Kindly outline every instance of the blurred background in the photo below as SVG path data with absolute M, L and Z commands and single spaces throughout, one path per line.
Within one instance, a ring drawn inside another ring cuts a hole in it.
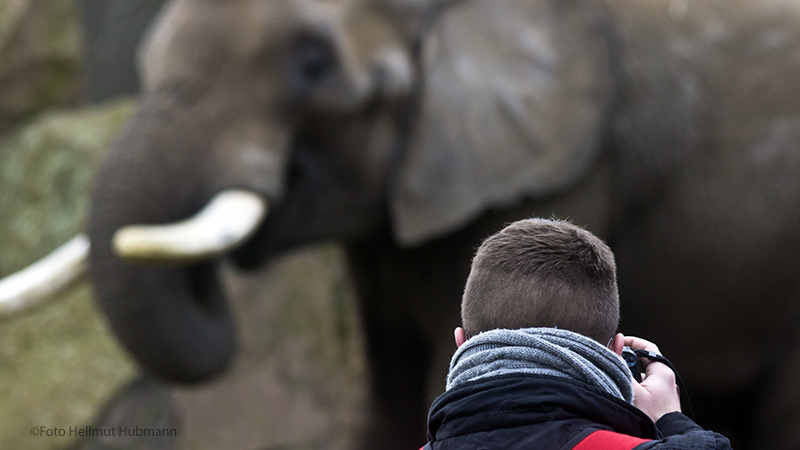
M 503 223 L 531 215 L 568 217 L 608 240 L 617 257 L 623 317 L 621 332 L 653 338 L 680 369 L 692 392 L 700 424 L 725 432 L 740 432 L 753 449 L 774 437 L 768 448 L 794 449 L 800 418 L 800 391 L 794 388 L 800 368 L 797 257 L 800 247 L 799 191 L 800 9 L 795 1 L 599 2 L 609 11 L 583 11 L 584 2 L 513 1 L 498 9 L 492 0 L 465 2 L 439 20 L 416 15 L 440 9 L 436 1 L 391 1 L 399 16 L 384 17 L 359 3 L 346 22 L 316 22 L 317 10 L 297 8 L 297 24 L 282 9 L 254 21 L 273 30 L 290 23 L 292 57 L 269 59 L 260 51 L 284 51 L 267 40 L 243 39 L 239 22 L 228 22 L 203 40 L 210 15 L 202 7 L 186 28 L 174 47 L 215 48 L 216 31 L 234 42 L 257 41 L 247 58 L 223 72 L 226 89 L 209 93 L 210 112 L 188 92 L 159 91 L 120 152 L 135 151 L 138 136 L 187 136 L 224 152 L 228 142 L 204 127 L 222 122 L 251 141 L 247 120 L 221 120 L 215 113 L 264 114 L 264 99 L 291 97 L 307 112 L 297 129 L 260 124 L 294 149 L 284 168 L 265 152 L 257 161 L 286 176 L 294 201 L 278 202 L 272 232 L 284 238 L 243 248 L 245 261 L 313 236 L 372 233 L 353 264 L 372 285 L 361 312 L 369 321 L 376 382 L 368 386 L 364 336 L 342 247 L 332 243 L 301 247 L 248 275 L 223 266 L 223 287 L 231 301 L 241 343 L 232 368 L 221 377 L 190 388 L 168 387 L 142 375 L 99 314 L 88 282 L 79 282 L 53 301 L 0 322 L 0 449 L 213 448 L 287 450 L 355 448 L 351 440 L 373 422 L 397 434 L 388 441 L 402 449 L 413 436 L 400 429 L 417 421 L 409 412 L 422 405 L 421 389 L 452 354 L 451 324 L 457 323 L 457 305 L 474 247 Z M 163 0 L 0 0 L 0 279 L 36 261 L 86 228 L 89 189 L 98 164 L 136 109 L 135 49 Z M 70 436 L 69 429 L 114 428 L 118 425 L 177 429 L 177 438 L 89 439 Z M 156 53 L 157 63 L 214 78 L 221 53 Z M 162 121 L 163 92 L 198 109 Z M 140 164 L 139 173 L 156 173 L 178 184 L 152 195 L 168 197 L 188 178 Z M 140 328 L 147 355 L 161 354 L 150 319 Z M 105 174 L 113 182 L 134 172 L 137 152 Z M 259 167 L 253 160 L 231 157 L 222 175 Z M 204 272 L 191 271 L 197 306 L 205 307 Z M 247 71 L 276 61 L 281 72 L 274 77 Z M 430 21 L 418 56 L 407 43 Z M 137 203 L 114 194 L 105 199 L 112 209 Z M 370 388 L 383 403 L 367 412 Z M 65 436 L 35 436 L 42 430 L 65 430 Z M 246 81 L 267 82 L 254 96 Z M 314 194 L 333 185 L 343 196 Z M 204 357 L 213 346 L 187 345 Z M 327 28 L 340 26 L 355 33 L 338 35 Z M 172 143 L 147 141 L 148 151 Z M 344 54 L 358 53 L 353 70 Z M 126 191 L 122 181 L 102 186 Z M 417 364 L 421 354 L 438 363 Z M 353 168 L 345 163 L 368 152 Z M 185 78 L 205 86 L 204 76 Z M 347 149 L 336 159 L 328 149 Z M 157 330 L 174 337 L 172 326 Z
M 331 243 L 297 250 L 253 275 L 226 275 L 241 340 L 241 348 L 233 368 L 222 378 L 195 388 L 170 389 L 142 377 L 112 336 L 95 307 L 88 282 L 80 282 L 51 303 L 0 322 L 0 449 L 126 448 L 279 448 L 284 449 L 349 448 L 348 432 L 360 424 L 365 391 L 361 330 L 353 314 L 353 291 L 343 266 L 342 250 Z M 3 0 L 0 4 L 0 279 L 41 258 L 84 228 L 91 177 L 113 138 L 134 111 L 137 85 L 133 67 L 135 45 L 162 1 L 78 0 Z M 84 439 L 69 436 L 69 427 L 107 427 L 122 424 L 178 428 L 178 438 Z M 65 437 L 31 435 L 34 427 L 67 429 Z

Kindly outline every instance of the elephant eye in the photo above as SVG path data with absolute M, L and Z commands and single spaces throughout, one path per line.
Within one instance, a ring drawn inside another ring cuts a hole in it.
M 296 42 L 292 54 L 291 82 L 297 93 L 304 93 L 326 80 L 334 71 L 337 65 L 337 58 L 334 49 L 329 41 L 323 37 L 311 35 L 301 35 Z

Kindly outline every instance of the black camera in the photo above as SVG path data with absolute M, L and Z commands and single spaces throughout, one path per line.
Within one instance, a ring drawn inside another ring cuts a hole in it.
M 644 371 L 644 366 L 641 361 L 639 356 L 634 350 L 627 346 L 625 346 L 622 352 L 622 356 L 627 366 L 631 372 L 634 379 L 638 382 L 642 381 L 641 375 Z

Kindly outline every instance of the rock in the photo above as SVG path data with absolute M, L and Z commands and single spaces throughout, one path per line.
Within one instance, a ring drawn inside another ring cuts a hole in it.
M 0 4 L 0 94 L 0 133 L 7 131 L 12 125 L 20 123 L 48 107 L 74 105 L 80 101 L 81 67 L 80 35 L 75 4 L 75 0 L 3 0 Z

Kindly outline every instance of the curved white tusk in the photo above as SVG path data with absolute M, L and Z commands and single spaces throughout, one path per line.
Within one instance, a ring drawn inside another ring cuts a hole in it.
M 266 216 L 268 205 L 264 198 L 250 191 L 238 190 L 228 190 L 218 193 L 200 212 L 185 220 L 169 224 L 151 225 L 130 225 L 117 230 L 113 237 L 114 252 L 121 258 L 135 261 L 184 263 L 210 259 L 228 252 L 240 245 L 253 234 Z
M 44 302 L 85 274 L 88 266 L 87 262 L 90 245 L 88 237 L 84 234 L 79 234 L 66 243 L 35 263 L 5 278 L 0 281 L 0 316 L 10 316 Z

